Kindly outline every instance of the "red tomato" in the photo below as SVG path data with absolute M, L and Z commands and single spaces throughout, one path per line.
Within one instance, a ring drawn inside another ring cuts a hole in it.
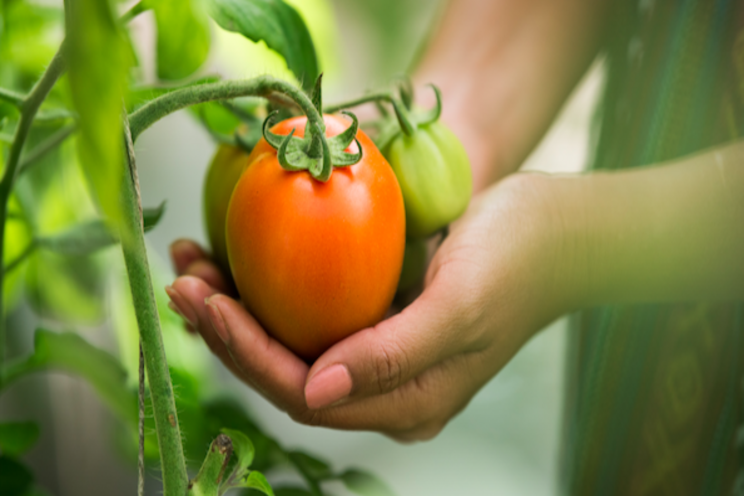
M 393 298 L 401 271 L 405 244 L 405 211 L 400 187 L 390 166 L 369 138 L 361 131 L 356 135 L 363 152 L 361 160 L 354 165 L 334 169 L 328 183 L 317 181 L 306 171 L 288 172 L 278 164 L 277 153 L 262 137 L 251 155 L 252 161 L 240 178 L 231 197 L 226 224 L 226 240 L 231 269 L 244 304 L 270 334 L 302 358 L 314 359 L 335 343 L 354 332 L 377 323 L 382 319 Z M 299 117 L 282 121 L 271 129 L 275 134 L 286 135 L 294 128 L 296 136 L 303 137 L 306 119 Z M 350 122 L 340 117 L 326 115 L 326 136 L 335 136 L 347 128 Z M 353 142 L 346 151 L 353 153 L 359 151 Z

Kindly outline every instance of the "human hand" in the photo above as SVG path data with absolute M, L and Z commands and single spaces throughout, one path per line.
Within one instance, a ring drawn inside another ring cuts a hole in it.
M 363 329 L 333 346 L 310 366 L 268 335 L 256 320 L 235 300 L 225 293 L 229 289 L 221 273 L 192 242 L 180 241 L 173 244 L 172 254 L 179 277 L 168 291 L 177 311 L 200 333 L 210 348 L 233 373 L 299 422 L 333 428 L 378 431 L 399 440 L 427 439 L 437 434 L 452 417 L 465 407 L 474 394 L 504 366 L 532 334 L 563 313 L 568 304 L 567 281 L 560 270 L 557 223 L 550 220 L 552 212 L 540 190 L 541 176 L 523 174 L 505 180 L 475 198 L 464 218 L 456 224 L 431 261 L 423 292 L 408 308 L 371 328 Z

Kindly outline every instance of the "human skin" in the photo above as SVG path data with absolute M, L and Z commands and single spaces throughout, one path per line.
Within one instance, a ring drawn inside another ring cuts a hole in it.
M 300 423 L 336 428 L 379 431 L 401 441 L 427 439 L 437 434 L 537 331 L 566 312 L 596 305 L 666 301 L 735 300 L 744 296 L 744 141 L 670 163 L 633 170 L 569 176 L 517 173 L 480 193 L 436 253 L 429 268 L 423 294 L 399 314 L 340 341 L 309 366 L 271 338 L 237 301 L 221 293 L 221 275 L 188 240 L 174 243 L 173 257 L 180 276 L 168 291 L 177 308 L 232 371 Z M 193 264 L 209 276 L 192 277 Z
M 473 165 L 475 196 L 465 216 L 455 224 L 430 263 L 423 293 L 403 311 L 334 345 L 310 367 L 272 339 L 229 293 L 223 277 L 195 243 L 181 240 L 172 245 L 172 257 L 179 277 L 168 290 L 174 307 L 234 373 L 299 422 L 335 428 L 373 430 L 403 441 L 429 438 L 437 434 L 539 329 L 567 312 L 602 304 L 698 300 L 742 299 L 744 290 L 744 144 L 738 143 L 669 163 L 631 170 L 570 176 L 515 174 L 492 184 L 516 169 L 545 131 L 564 100 L 596 54 L 603 15 L 596 2 L 585 0 L 485 2 L 454 0 L 414 79 L 420 83 L 435 82 L 444 94 L 444 120 L 463 140 Z M 478 15 L 469 10 L 476 2 Z

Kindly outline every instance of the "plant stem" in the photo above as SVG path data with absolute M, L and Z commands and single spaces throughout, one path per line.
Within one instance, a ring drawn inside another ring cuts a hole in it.
M 37 246 L 36 242 L 32 242 L 25 248 L 23 252 L 12 261 L 8 265 L 4 267 L 4 274 L 6 275 L 12 272 L 16 268 L 29 256 L 36 250 Z
M 136 17 L 147 10 L 149 10 L 149 7 L 145 6 L 143 1 L 140 1 L 137 3 L 127 11 L 120 17 L 120 22 L 123 24 L 127 24 Z
M 0 182 L 0 262 L 2 261 L 4 254 L 5 229 L 8 204 L 17 173 L 20 157 L 34 118 L 39 108 L 53 86 L 65 69 L 63 43 L 42 76 L 27 96 L 17 103 L 21 111 L 19 120 L 8 157 L 5 171 Z M 4 368 L 6 337 L 6 324 L 4 312 L 4 288 L 5 268 L 0 264 L 0 375 Z M 7 90 L 2 90 L 2 98 L 7 99 L 9 95 L 15 97 L 19 96 Z
M 145 471 L 144 450 L 145 434 L 144 430 L 145 424 L 145 417 L 144 388 L 145 382 L 144 359 L 143 351 L 141 342 L 140 341 L 139 349 L 138 372 L 138 483 L 137 496 L 144 496 L 144 485 Z
M 30 152 L 23 157 L 18 167 L 18 175 L 22 174 L 34 163 L 63 142 L 76 131 L 76 124 L 72 124 L 60 129 L 49 137 Z
M 277 92 L 285 94 L 294 100 L 312 123 L 317 123 L 323 131 L 326 128 L 320 114 L 313 105 L 309 97 L 300 89 L 287 82 L 268 76 L 263 76 L 246 80 L 235 80 L 192 86 L 171 92 L 154 99 L 131 114 L 129 119 L 133 142 L 146 129 L 158 120 L 173 112 L 195 104 L 216 100 L 229 99 L 246 96 L 254 96 L 269 97 L 272 93 Z
M 126 118 L 124 121 L 124 128 L 126 143 L 126 152 L 128 167 L 124 168 L 125 176 L 123 183 L 123 212 L 121 241 L 140 337 L 150 390 L 159 448 L 163 481 L 163 493 L 167 496 L 184 496 L 187 490 L 188 479 L 172 385 L 161 334 L 160 321 L 153 289 L 145 245 L 141 201 L 132 138 Z
M 375 102 L 375 103 L 384 101 L 392 104 L 394 99 L 391 93 L 387 92 L 383 92 L 364 96 L 356 99 L 324 107 L 324 113 L 334 113 L 338 111 L 368 103 Z
M 25 98 L 24 95 L 8 89 L 0 88 L 0 99 L 12 104 L 20 109 L 23 106 Z

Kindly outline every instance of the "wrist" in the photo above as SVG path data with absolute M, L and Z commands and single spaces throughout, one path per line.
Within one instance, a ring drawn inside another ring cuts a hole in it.
M 532 224 L 533 239 L 536 249 L 532 251 L 534 269 L 540 272 L 537 287 L 542 293 L 542 298 L 557 316 L 593 305 L 592 295 L 596 295 L 594 273 L 597 251 L 596 241 L 592 235 L 594 218 L 592 208 L 586 208 L 592 204 L 588 196 L 591 192 L 591 187 L 587 182 L 588 176 L 553 175 L 538 173 L 518 173 L 502 181 L 512 190 L 519 189 L 523 198 L 522 207 L 526 213 L 525 220 Z

